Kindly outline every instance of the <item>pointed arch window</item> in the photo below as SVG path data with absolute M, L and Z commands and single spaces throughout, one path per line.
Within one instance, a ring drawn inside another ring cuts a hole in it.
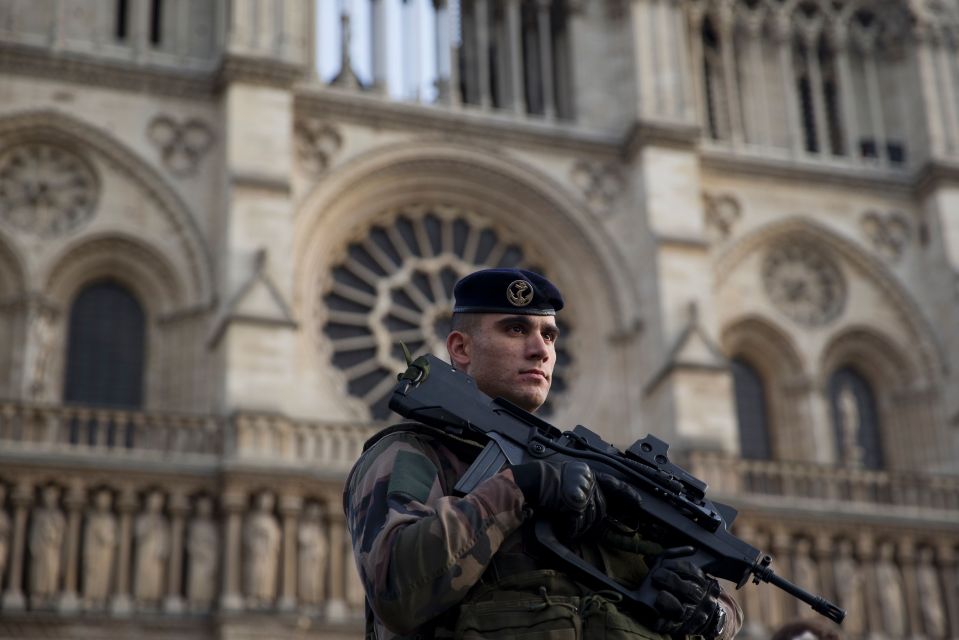
M 847 366 L 839 369 L 831 376 L 828 386 L 833 427 L 837 445 L 838 459 L 842 465 L 870 469 L 881 469 L 884 465 L 884 458 L 881 444 L 878 409 L 873 388 L 869 382 L 853 367 Z
M 740 447 L 742 458 L 753 459 L 771 459 L 772 453 L 769 428 L 767 396 L 764 381 L 756 369 L 747 361 L 739 356 L 731 360 L 735 396 L 737 420 L 739 425 Z
M 78 294 L 70 309 L 64 402 L 134 408 L 142 406 L 145 353 L 145 315 L 140 304 L 130 291 L 116 282 L 105 281 L 90 284 Z

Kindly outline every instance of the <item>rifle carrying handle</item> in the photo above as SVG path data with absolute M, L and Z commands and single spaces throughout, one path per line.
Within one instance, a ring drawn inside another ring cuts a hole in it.
M 464 495 L 471 492 L 483 481 L 498 473 L 509 460 L 498 443 L 494 440 L 490 440 L 479 455 L 455 485 L 454 490 L 458 495 Z

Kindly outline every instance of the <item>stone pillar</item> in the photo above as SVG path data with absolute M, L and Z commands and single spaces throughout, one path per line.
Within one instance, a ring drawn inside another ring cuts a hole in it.
M 20 480 L 16 486 L 11 496 L 11 502 L 14 508 L 13 531 L 12 544 L 9 553 L 9 576 L 7 584 L 7 589 L 2 598 L 3 609 L 9 611 L 24 609 L 26 603 L 23 589 L 24 563 L 26 555 L 26 527 L 28 511 L 33 502 L 34 485 L 28 480 Z
M 174 613 L 181 613 L 184 609 L 183 589 L 184 543 L 185 521 L 190 509 L 188 498 L 180 491 L 170 494 L 168 510 L 171 518 L 170 527 L 171 544 L 167 574 L 167 594 L 163 604 L 164 611 Z
M 915 540 L 910 537 L 903 537 L 897 543 L 897 553 L 903 576 L 903 583 L 906 609 L 908 613 L 908 629 L 911 637 L 918 637 L 923 634 L 922 619 L 918 597 L 918 586 L 916 568 L 916 562 L 917 558 Z
M 79 608 L 78 587 L 78 577 L 80 530 L 81 511 L 86 501 L 86 493 L 81 483 L 73 483 L 67 492 L 64 503 L 67 511 L 67 528 L 65 546 L 65 561 L 63 590 L 59 604 L 59 610 L 66 612 L 74 612 Z
M 845 153 L 850 159 L 857 160 L 859 156 L 858 141 L 859 137 L 858 128 L 858 119 L 856 113 L 856 94 L 854 90 L 849 58 L 849 39 L 848 28 L 841 21 L 837 21 L 832 25 L 833 33 L 833 39 L 836 49 L 836 64 L 838 80 Z
M 385 0 L 370 0 L 371 24 L 372 66 L 372 74 L 373 90 L 385 94 L 387 90 L 388 48 L 388 33 Z
M 955 77 L 952 64 L 955 53 L 951 48 L 948 37 L 941 34 L 937 31 L 933 31 L 935 47 L 937 54 L 936 66 L 939 72 L 938 77 L 944 115 L 945 152 L 949 155 L 955 154 L 959 145 L 959 125 L 956 121 L 959 116 L 959 107 L 956 103 L 955 88 Z
M 820 531 L 813 537 L 813 552 L 816 563 L 819 581 L 819 595 L 833 602 L 836 602 L 835 579 L 833 567 L 833 562 L 835 555 L 832 538 L 828 531 Z
M 522 59 L 521 21 L 520 10 L 520 0 L 507 0 L 505 9 L 506 13 L 506 21 L 509 44 L 509 65 L 510 91 L 513 111 L 519 114 L 525 114 L 527 109 Z
M 279 503 L 279 510 L 282 521 L 281 574 L 282 580 L 280 593 L 279 606 L 281 610 L 290 611 L 296 609 L 297 595 L 297 530 L 298 518 L 302 508 L 302 497 L 294 495 L 283 495 Z
M 927 116 L 924 120 L 926 128 L 925 135 L 928 146 L 928 156 L 935 157 L 944 154 L 946 149 L 945 123 L 939 93 L 941 89 L 936 72 L 935 40 L 933 34 L 936 27 L 932 25 L 920 23 L 913 28 L 913 35 L 916 51 L 916 61 L 922 100 Z
M 695 119 L 700 125 L 703 131 L 708 135 L 709 131 L 708 120 L 708 109 L 705 97 L 706 90 L 703 69 L 702 29 L 705 9 L 702 5 L 684 3 L 683 7 L 686 10 L 689 36 L 689 51 L 692 93 L 694 100 L 696 114 Z
M 451 104 L 457 88 L 451 84 L 451 68 L 450 64 L 452 48 L 450 19 L 448 15 L 448 0 L 432 0 L 435 13 L 435 45 L 437 101 L 442 104 Z
M 119 514 L 119 537 L 117 549 L 116 566 L 115 593 L 111 603 L 111 611 L 116 615 L 129 615 L 132 608 L 132 602 L 130 592 L 131 574 L 130 570 L 132 542 L 132 519 L 138 505 L 136 492 L 131 487 L 123 487 L 117 502 L 117 510 Z
M 743 115 L 738 77 L 737 64 L 734 47 L 735 33 L 735 16 L 732 2 L 725 1 L 720 4 L 718 24 L 723 71 L 723 78 L 729 116 L 730 136 L 734 147 L 743 144 Z
M 743 63 L 749 70 L 749 79 L 744 83 L 743 98 L 744 140 L 753 145 L 768 145 L 770 141 L 770 118 L 768 102 L 766 97 L 765 70 L 763 56 L 763 14 L 756 12 L 748 15 L 745 20 L 746 45 Z
M 242 515 L 246 506 L 246 497 L 243 493 L 235 491 L 228 491 L 222 495 L 222 508 L 224 513 L 226 533 L 226 541 L 222 563 L 223 586 L 221 594 L 220 606 L 223 611 L 240 611 L 243 607 L 243 603 L 240 584 Z
M 347 616 L 348 610 L 345 595 L 345 579 L 344 568 L 347 557 L 352 558 L 352 550 L 345 546 L 345 516 L 338 510 L 328 510 L 329 541 L 331 552 L 329 562 L 329 597 L 326 608 L 326 615 L 331 620 L 342 620 Z M 327 503 L 336 503 L 331 500 Z
M 887 159 L 886 146 L 886 136 L 882 106 L 882 94 L 880 86 L 876 55 L 878 51 L 875 32 L 864 32 L 857 32 L 859 47 L 863 53 L 868 103 L 870 110 L 870 118 L 872 125 L 872 132 L 878 158 L 882 163 Z
M 820 21 L 801 29 L 801 36 L 807 52 L 806 63 L 806 68 L 811 96 L 813 115 L 813 133 L 814 143 L 819 154 L 827 155 L 829 146 L 828 123 L 827 113 L 823 91 L 823 81 L 819 62 L 818 47 L 822 26 Z
M 476 42 L 476 66 L 478 79 L 477 88 L 479 95 L 479 105 L 484 108 L 490 108 L 492 104 L 491 95 L 489 60 L 488 53 L 490 36 L 489 27 L 489 9 L 488 0 L 474 0 L 474 22 Z
M 783 94 L 785 98 L 785 108 L 787 127 L 787 139 L 790 152 L 794 155 L 802 154 L 803 144 L 802 129 L 799 116 L 799 99 L 795 83 L 795 72 L 792 52 L 793 44 L 793 26 L 790 17 L 786 13 L 776 14 L 774 21 L 774 31 L 779 52 L 780 75 L 783 83 Z
M 860 561 L 860 568 L 863 574 L 864 598 L 864 625 L 866 634 L 882 634 L 882 617 L 880 613 L 880 601 L 877 587 L 875 566 L 876 558 L 876 544 L 871 532 L 861 532 L 855 541 L 856 555 Z
M 537 27 L 539 48 L 540 70 L 540 85 L 542 89 L 545 119 L 553 119 L 556 115 L 556 106 L 554 84 L 553 48 L 550 15 L 551 0 L 537 0 Z
M 937 543 L 935 551 L 940 580 L 943 591 L 942 601 L 946 609 L 948 624 L 947 638 L 959 638 L 959 569 L 954 548 L 948 539 L 940 539 Z

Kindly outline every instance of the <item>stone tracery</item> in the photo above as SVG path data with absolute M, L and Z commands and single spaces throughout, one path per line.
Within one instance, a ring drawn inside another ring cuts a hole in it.
M 332 361 L 345 378 L 349 392 L 369 406 L 374 418 L 384 418 L 388 415 L 387 400 L 395 382 L 395 373 L 406 367 L 400 343 L 405 343 L 414 354 L 428 351 L 446 359 L 445 338 L 448 332 L 452 306 L 451 293 L 456 280 L 479 267 L 492 266 L 529 266 L 531 261 L 527 250 L 504 233 L 472 213 L 450 206 L 414 206 L 400 209 L 356 235 L 360 237 L 343 250 L 321 292 L 326 313 L 321 329 L 332 348 Z M 553 390 L 561 391 L 564 387 L 562 378 L 556 375 Z M 560 347 L 559 360 L 568 359 L 568 353 Z

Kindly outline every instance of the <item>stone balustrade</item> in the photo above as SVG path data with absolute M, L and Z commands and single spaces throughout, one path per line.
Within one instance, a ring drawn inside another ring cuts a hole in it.
M 709 484 L 711 492 L 725 496 L 769 496 L 790 498 L 790 505 L 802 500 L 816 501 L 816 508 L 823 508 L 823 502 L 837 504 L 857 503 L 871 506 L 880 511 L 894 506 L 912 510 L 959 511 L 959 477 L 951 475 L 880 471 L 822 465 L 805 462 L 794 462 L 739 459 L 725 454 L 710 452 L 695 452 L 689 455 L 688 470 Z

